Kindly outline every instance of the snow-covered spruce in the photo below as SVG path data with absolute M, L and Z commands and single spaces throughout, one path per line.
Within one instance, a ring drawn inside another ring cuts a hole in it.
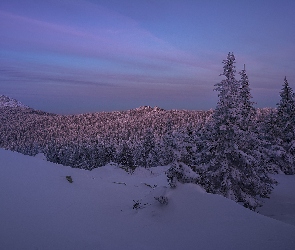
M 169 184 L 171 188 L 175 188 L 177 186 L 177 182 L 184 183 L 198 183 L 199 176 L 196 172 L 192 170 L 192 168 L 181 162 L 175 162 L 171 164 L 171 166 L 166 172 L 168 184 Z
M 252 110 L 252 108 L 249 94 L 241 96 L 239 84 L 235 77 L 235 58 L 233 54 L 229 53 L 227 59 L 223 61 L 224 65 L 224 69 L 223 74 L 226 78 L 216 85 L 219 92 L 219 99 L 211 121 L 204 127 L 202 135 L 203 147 L 199 155 L 199 165 L 204 167 L 199 169 L 201 177 L 200 182 L 207 192 L 220 194 L 237 202 L 241 202 L 244 206 L 254 210 L 261 205 L 259 197 L 267 197 L 271 192 L 272 186 L 275 182 L 269 176 L 263 165 L 262 167 L 259 153 L 262 148 L 257 137 L 253 132 L 249 123 L 242 123 L 248 114 L 245 110 Z M 242 74 L 242 84 L 247 79 L 244 71 Z
M 285 76 L 283 87 L 280 93 L 281 100 L 277 105 L 277 116 L 276 125 L 275 129 L 277 130 L 276 135 L 277 133 L 279 139 L 278 144 L 284 149 L 281 155 L 277 157 L 282 171 L 286 174 L 295 174 L 295 102 L 293 96 L 293 92 Z

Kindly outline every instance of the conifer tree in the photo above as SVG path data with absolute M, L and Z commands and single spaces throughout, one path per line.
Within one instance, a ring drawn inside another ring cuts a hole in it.
M 155 149 L 156 145 L 155 138 L 153 133 L 151 129 L 147 129 L 144 133 L 143 137 L 141 139 L 136 147 L 134 154 L 134 163 L 136 167 L 146 167 L 144 168 L 154 167 L 158 165 L 157 158 L 157 151 L 159 151 Z
M 237 100 L 239 94 L 238 90 L 239 84 L 235 77 L 236 70 L 235 69 L 235 58 L 233 54 L 229 53 L 226 60 L 223 61 L 224 67 L 223 66 L 224 72 L 220 75 L 224 75 L 227 78 L 219 83 L 215 84 L 216 88 L 215 90 L 220 92 L 218 93 L 219 100 L 216 109 L 213 115 L 213 120 L 221 122 L 225 126 L 234 122 L 237 120 L 236 111 L 236 106 L 238 102 Z
M 241 77 L 239 89 L 239 94 L 240 114 L 241 119 L 240 122 L 240 126 L 246 130 L 251 126 L 253 125 L 253 120 L 255 116 L 256 111 L 254 107 L 254 103 L 252 100 L 251 102 L 252 96 L 250 92 L 249 82 L 247 74 L 246 73 L 245 66 L 244 64 L 244 69 L 241 71 L 239 73 Z
M 160 144 L 161 145 L 157 145 L 159 150 L 158 154 L 160 159 L 159 158 L 160 165 L 166 165 L 171 163 L 175 161 L 177 158 L 176 152 L 177 144 L 175 140 L 175 136 L 173 133 L 171 120 L 168 120 L 166 125 L 166 129 L 164 134 L 161 139 Z
M 273 180 L 268 177 L 266 171 L 259 166 L 260 161 L 255 156 L 255 137 L 249 140 L 250 131 L 248 127 L 245 132 L 245 125 L 241 126 L 241 121 L 245 119 L 247 114 L 246 109 L 252 109 L 250 98 L 250 93 L 247 87 L 248 82 L 244 71 L 242 74 L 242 86 L 245 85 L 243 96 L 239 91 L 239 83 L 235 77 L 235 58 L 233 54 L 229 53 L 226 60 L 223 61 L 224 67 L 223 75 L 226 79 L 222 80 L 220 83 L 216 84 L 219 98 L 216 109 L 213 114 L 211 122 L 204 128 L 204 134 L 205 144 L 199 158 L 204 167 L 201 173 L 201 183 L 208 192 L 220 194 L 237 202 L 241 202 L 246 207 L 253 209 L 260 205 L 259 197 L 267 197 L 272 189 Z
M 284 155 L 285 151 L 281 145 L 281 141 L 278 136 L 277 119 L 277 113 L 276 109 L 269 109 L 268 114 L 264 115 L 263 119 L 259 121 L 255 128 L 258 137 L 260 141 L 259 141 L 263 146 L 260 161 L 261 159 L 261 166 L 264 166 L 268 173 L 275 174 L 282 172 L 280 166 L 283 164 L 284 160 L 282 156 Z
M 283 87 L 280 93 L 281 99 L 277 106 L 277 125 L 278 133 L 281 144 L 285 151 L 283 155 L 283 160 L 280 166 L 283 172 L 287 174 L 295 174 L 295 158 L 294 160 L 295 152 L 295 103 L 293 97 L 293 92 L 285 76 Z
M 123 142 L 122 146 L 121 144 L 118 151 L 116 155 L 115 162 L 119 164 L 124 167 L 134 168 L 133 156 L 133 152 L 132 151 L 126 142 Z
M 291 142 L 294 138 L 295 112 L 295 105 L 293 97 L 293 91 L 291 87 L 290 87 L 286 78 L 287 77 L 285 77 L 282 91 L 280 93 L 281 99 L 277 106 L 278 125 L 279 129 L 281 132 L 280 136 L 283 141 L 287 143 Z

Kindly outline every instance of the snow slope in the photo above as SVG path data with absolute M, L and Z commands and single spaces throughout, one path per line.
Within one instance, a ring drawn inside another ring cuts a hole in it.
M 131 250 L 146 249 L 160 250 L 199 249 L 203 250 L 214 249 L 263 249 L 272 250 L 283 249 L 288 250 L 295 249 L 295 226 L 284 223 L 248 210 L 230 200 L 217 195 L 207 194 L 199 186 L 191 184 L 183 184 L 174 189 L 168 188 L 164 172 L 167 167 L 158 167 L 151 170 L 137 169 L 133 176 L 123 170 L 111 165 L 89 171 L 71 168 L 51 163 L 37 157 L 31 157 L 0 149 L 0 249 L 13 250 L 22 249 L 100 249 L 104 250 L 125 249 Z M 165 195 L 169 200 L 168 205 L 163 205 L 156 201 L 153 196 Z M 133 209 L 134 200 L 146 205 L 141 209 Z M 68 175 L 72 177 L 74 183 L 69 183 L 66 179 Z
M 278 186 L 274 190 L 270 196 L 270 199 L 265 199 L 263 207 L 258 209 L 259 213 L 295 226 L 295 175 L 283 175 L 279 174 L 281 175 L 276 175 L 272 176 L 278 181 Z

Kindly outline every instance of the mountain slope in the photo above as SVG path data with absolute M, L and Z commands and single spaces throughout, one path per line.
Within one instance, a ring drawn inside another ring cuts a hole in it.
M 290 250 L 295 248 L 295 227 L 255 213 L 233 202 L 218 195 L 207 194 L 198 185 L 188 184 L 180 185 L 175 189 L 168 188 L 164 172 L 166 167 L 157 167 L 150 170 L 138 168 L 133 175 L 111 165 L 90 171 L 75 169 L 51 163 L 35 157 L 30 157 L 0 149 L 0 212 L 0 249 L 8 249 L 102 249 L 106 250 L 110 249 L 171 249 L 200 249 L 204 250 L 223 249 L 263 249 L 272 250 L 283 249 Z M 153 198 L 161 195 L 168 197 L 169 201 L 168 205 L 162 205 Z M 140 209 L 133 209 L 136 200 L 144 207 Z M 72 176 L 73 184 L 67 181 L 65 176 Z

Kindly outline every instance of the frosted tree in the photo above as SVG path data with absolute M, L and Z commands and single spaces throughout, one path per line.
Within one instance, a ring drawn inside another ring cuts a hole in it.
M 198 137 L 196 128 L 192 127 L 193 126 L 189 126 L 183 131 L 181 131 L 178 145 L 178 149 L 180 154 L 180 161 L 184 163 L 193 168 L 196 164 L 196 155 L 198 151 Z
M 280 101 L 277 105 L 278 126 L 281 132 L 280 136 L 283 141 L 287 143 L 291 142 L 294 138 L 294 134 L 295 114 L 295 105 L 293 97 L 293 91 L 291 87 L 290 87 L 286 78 L 285 76 L 282 92 L 281 90 L 280 95 L 281 99 Z
M 253 125 L 253 121 L 256 114 L 256 110 L 253 105 L 255 104 L 252 100 L 252 96 L 250 92 L 249 81 L 248 76 L 246 73 L 245 66 L 244 64 L 244 69 L 241 71 L 239 73 L 241 77 L 239 89 L 239 102 L 238 100 L 240 111 L 240 118 L 241 118 L 240 122 L 240 126 L 246 130 L 251 126 Z
M 172 125 L 171 121 L 169 119 L 166 124 L 166 129 L 164 134 L 163 135 L 159 144 L 157 147 L 159 150 L 158 154 L 159 156 L 159 161 L 160 165 L 165 165 L 169 164 L 173 162 L 177 159 L 177 153 L 176 155 L 177 148 L 176 150 L 177 146 L 175 135 L 173 134 Z
M 224 126 L 231 123 L 235 122 L 237 119 L 236 109 L 237 107 L 239 92 L 238 93 L 239 83 L 235 77 L 236 70 L 235 69 L 235 58 L 233 54 L 229 53 L 227 59 L 223 61 L 224 65 L 223 70 L 224 68 L 223 75 L 227 78 L 219 83 L 215 84 L 216 88 L 215 90 L 220 92 L 218 93 L 219 100 L 217 106 L 213 115 L 213 120 L 218 121 Z
M 198 183 L 199 175 L 189 166 L 181 162 L 173 162 L 171 165 L 171 166 L 166 172 L 168 184 L 171 186 L 169 187 L 175 188 L 177 185 L 177 181 L 181 183 Z
M 246 107 L 247 102 L 251 109 L 250 93 L 244 96 L 240 93 L 239 84 L 235 77 L 235 58 L 233 54 L 229 53 L 226 60 L 223 61 L 224 66 L 222 75 L 226 77 L 220 83 L 216 84 L 219 98 L 216 109 L 213 114 L 212 119 L 205 127 L 203 135 L 204 145 L 199 157 L 202 166 L 200 182 L 208 192 L 220 194 L 237 202 L 241 202 L 246 207 L 253 209 L 260 205 L 259 197 L 268 197 L 272 189 L 273 180 L 269 178 L 265 170 L 259 165 L 260 161 L 257 159 L 255 151 L 256 143 L 255 138 L 249 129 L 241 125 L 241 121 L 246 119 L 247 112 L 242 112 Z M 243 71 L 242 75 L 245 86 L 247 79 Z
M 131 169 L 134 168 L 133 156 L 133 152 L 132 151 L 126 142 L 124 142 L 122 146 L 121 144 L 120 146 L 117 153 L 115 158 L 115 162 L 121 165 L 121 166 L 131 168 Z
M 267 114 L 264 115 L 263 119 L 259 119 L 257 126 L 255 128 L 257 131 L 257 135 L 260 140 L 258 145 L 263 145 L 261 156 L 260 158 L 261 162 L 261 166 L 264 166 L 268 173 L 274 174 L 282 172 L 280 167 L 284 162 L 283 155 L 285 154 L 285 150 L 281 145 L 281 141 L 278 136 L 277 119 L 277 109 L 269 109 Z
M 280 167 L 284 173 L 289 174 L 295 174 L 295 158 L 294 160 L 295 152 L 295 135 L 294 131 L 295 127 L 295 103 L 293 97 L 293 92 L 285 76 L 283 87 L 280 93 L 281 100 L 277 105 L 277 125 L 278 133 L 281 144 L 285 151 L 283 155 L 283 160 Z
M 157 158 L 158 160 L 157 154 L 158 150 L 156 150 L 156 144 L 154 135 L 151 129 L 146 129 L 143 136 L 138 143 L 138 144 L 135 149 L 134 156 L 134 163 L 136 167 L 146 167 L 144 168 L 154 167 L 158 165 L 158 163 Z
M 278 168 L 277 164 L 273 160 L 275 157 L 275 153 L 278 152 L 279 148 L 275 142 L 274 144 L 274 140 L 270 141 L 270 131 L 264 133 L 263 129 L 257 121 L 257 113 L 252 100 L 252 96 L 250 91 L 249 80 L 245 68 L 241 71 L 239 73 L 241 77 L 239 91 L 239 98 L 238 103 L 240 118 L 239 123 L 239 127 L 243 132 L 243 138 L 240 142 L 240 148 L 243 148 L 243 151 L 248 154 L 253 156 L 259 163 L 259 165 L 267 170 L 267 172 L 274 173 L 278 172 Z M 270 128 L 272 121 L 270 120 L 265 129 Z M 272 119 L 273 115 L 268 118 Z

